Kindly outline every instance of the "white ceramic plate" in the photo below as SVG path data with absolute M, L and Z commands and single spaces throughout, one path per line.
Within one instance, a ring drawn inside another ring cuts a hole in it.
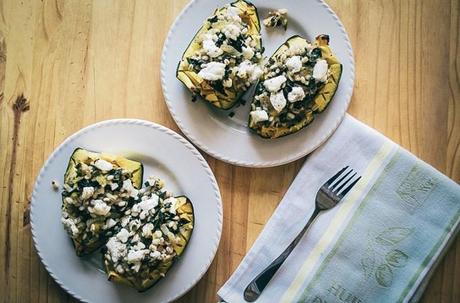
M 183 133 L 195 144 L 207 153 L 219 159 L 239 166 L 258 167 L 269 167 L 288 163 L 308 154 L 321 145 L 339 125 L 346 111 L 351 98 L 354 80 L 354 61 L 351 46 L 343 25 L 327 4 L 320 0 L 301 1 L 297 0 L 257 0 L 251 1 L 258 9 L 260 19 L 265 18 L 271 9 L 287 8 L 289 20 L 288 30 L 276 29 L 268 32 L 262 24 L 262 38 L 266 56 L 271 56 L 275 50 L 291 36 L 297 34 L 312 40 L 319 34 L 328 34 L 331 39 L 331 48 L 343 65 L 343 72 L 339 87 L 333 100 L 325 112 L 317 116 L 314 122 L 304 129 L 286 137 L 273 140 L 262 139 L 247 129 L 249 105 L 226 111 L 217 110 L 201 101 L 192 104 L 190 93 L 180 81 L 176 79 L 176 67 L 190 41 L 206 19 L 218 8 L 233 1 L 217 0 L 193 0 L 182 12 L 176 20 L 169 33 L 164 46 L 161 65 L 161 73 L 163 92 L 170 112 Z M 236 114 L 232 119 L 227 115 L 232 111 Z
M 220 238 L 222 225 L 222 206 L 219 190 L 213 174 L 204 159 L 190 143 L 174 132 L 162 126 L 147 121 L 122 119 L 101 122 L 82 129 L 63 142 L 47 160 L 36 181 L 31 201 L 31 224 L 34 243 L 40 257 L 52 277 L 68 292 L 79 300 L 87 302 L 108 302 L 112 303 L 123 302 L 169 302 L 182 295 L 196 283 L 207 270 L 216 252 Z M 73 246 L 60 221 L 61 213 L 61 199 L 60 192 L 54 191 L 51 186 L 52 180 L 57 180 L 63 185 L 63 176 L 72 152 L 78 147 L 117 154 L 143 162 L 144 168 L 144 179 L 151 174 L 165 179 L 167 188 L 177 194 L 185 194 L 190 198 L 194 206 L 196 222 L 192 237 L 183 255 L 163 279 L 147 292 L 139 293 L 135 290 L 126 286 L 109 282 L 102 268 L 102 255 L 96 251 L 91 257 L 81 258 L 76 256 Z

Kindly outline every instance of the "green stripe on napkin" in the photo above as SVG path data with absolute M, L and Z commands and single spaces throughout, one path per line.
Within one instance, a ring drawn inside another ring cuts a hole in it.
M 446 238 L 458 222 L 460 215 L 460 204 L 458 191 L 453 182 L 440 182 L 438 173 L 433 169 L 405 151 L 401 149 L 392 158 L 355 213 L 337 242 L 302 293 L 298 302 L 313 302 L 317 303 L 334 302 L 373 302 L 376 298 L 380 302 L 403 302 L 422 272 L 440 249 Z

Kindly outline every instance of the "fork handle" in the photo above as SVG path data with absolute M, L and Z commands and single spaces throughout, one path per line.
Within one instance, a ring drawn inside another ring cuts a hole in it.
M 316 208 L 306 224 L 296 237 L 283 252 L 249 283 L 244 292 L 244 299 L 248 302 L 254 302 L 260 295 L 269 282 L 283 263 L 294 249 L 308 229 L 311 224 L 318 215 L 321 209 Z

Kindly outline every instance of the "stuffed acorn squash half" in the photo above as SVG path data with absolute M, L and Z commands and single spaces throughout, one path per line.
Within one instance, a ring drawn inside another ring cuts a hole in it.
M 290 38 L 277 50 L 264 67 L 264 75 L 257 87 L 255 95 L 253 100 L 248 125 L 263 138 L 277 138 L 297 132 L 312 122 L 316 114 L 321 113 L 331 101 L 338 87 L 342 71 L 342 65 L 333 54 L 329 46 L 329 36 L 321 35 L 312 43 L 299 36 L 294 36 Z
M 144 291 L 151 287 L 166 274 L 173 264 L 182 254 L 191 237 L 194 225 L 194 215 L 192 203 L 186 196 L 175 197 L 169 192 L 164 189 L 163 181 L 150 177 L 146 182 L 146 186 L 140 192 L 141 201 L 125 212 L 125 216 L 121 220 L 121 225 L 117 234 L 110 238 L 104 250 L 104 263 L 109 280 L 130 286 L 140 291 Z
M 78 148 L 73 153 L 70 159 L 64 177 L 64 190 L 62 194 L 62 216 L 61 220 L 65 228 L 72 239 L 76 252 L 78 256 L 89 254 L 105 244 L 106 240 L 114 233 L 119 219 L 138 199 L 138 189 L 142 186 L 143 172 L 143 165 L 139 162 L 121 157 L 103 153 L 97 153 Z
M 262 74 L 262 48 L 260 32 L 260 24 L 255 6 L 243 0 L 239 0 L 216 10 L 214 14 L 208 18 L 190 43 L 178 65 L 176 76 L 194 95 L 198 95 L 214 106 L 220 109 L 228 109 L 234 106 L 253 83 L 256 83 Z

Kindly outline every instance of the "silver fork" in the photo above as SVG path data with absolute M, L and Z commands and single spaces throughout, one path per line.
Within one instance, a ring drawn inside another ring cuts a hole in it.
M 276 272 L 294 249 L 308 229 L 311 224 L 321 211 L 328 210 L 336 206 L 361 178 L 354 170 L 346 166 L 321 186 L 316 195 L 315 210 L 304 227 L 297 236 L 283 252 L 249 283 L 244 292 L 244 299 L 248 302 L 254 302 L 260 295 Z

